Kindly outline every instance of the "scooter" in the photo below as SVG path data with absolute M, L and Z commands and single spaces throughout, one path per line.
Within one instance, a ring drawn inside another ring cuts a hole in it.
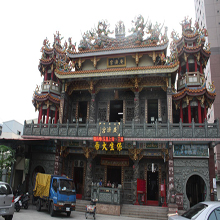
M 29 197 L 28 191 L 26 194 L 22 194 L 21 197 L 22 208 L 23 207 L 25 208 L 23 209 L 28 209 L 28 205 Z
M 19 212 L 22 206 L 21 197 L 21 195 L 18 195 L 14 200 L 14 206 L 16 211 Z

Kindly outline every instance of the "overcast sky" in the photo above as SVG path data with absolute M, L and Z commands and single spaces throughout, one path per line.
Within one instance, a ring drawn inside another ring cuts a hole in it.
M 190 0 L 179 1 L 175 0 L 160 0 L 154 1 L 150 0 L 132 1 L 118 1 L 113 0 L 109 1 L 86 0 L 82 1 L 66 0 L 59 1 L 55 0 L 39 0 L 35 1 L 17 0 L 5 0 L 0 3 L 1 10 L 0 15 L 1 28 L 0 31 L 0 40 L 1 44 L 0 51 L 0 61 L 1 65 L 0 74 L 0 123 L 11 120 L 15 120 L 23 124 L 25 120 L 33 119 L 38 117 L 38 113 L 32 104 L 32 97 L 35 90 L 36 86 L 41 84 L 43 80 L 38 69 L 39 60 L 41 56 L 40 50 L 43 45 L 43 40 L 47 37 L 52 45 L 54 35 L 58 30 L 63 38 L 62 45 L 72 36 L 72 42 L 76 42 L 77 48 L 80 40 L 83 33 L 95 27 L 101 19 L 107 20 L 110 25 L 110 29 L 114 30 L 116 23 L 120 20 L 124 21 L 126 32 L 132 27 L 131 21 L 140 14 L 147 20 L 151 20 L 153 24 L 157 21 L 159 23 L 164 23 L 164 26 L 168 26 L 168 37 L 170 37 L 170 33 L 174 28 L 180 35 L 181 29 L 180 22 L 187 16 L 192 19 L 194 25 L 195 20 L 194 1 Z

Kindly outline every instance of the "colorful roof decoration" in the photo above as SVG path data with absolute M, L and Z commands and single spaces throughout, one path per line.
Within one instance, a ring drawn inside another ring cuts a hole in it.
M 132 29 L 128 31 L 131 33 L 129 36 L 125 36 L 125 27 L 123 22 L 119 21 L 115 29 L 115 38 L 108 36 L 114 32 L 109 30 L 109 24 L 104 20 L 99 22 L 97 28 L 90 30 L 83 34 L 82 39 L 78 47 L 79 51 L 84 51 L 88 52 L 92 50 L 111 48 L 123 48 L 143 46 L 144 47 L 155 45 L 160 45 L 168 42 L 167 32 L 167 28 L 166 26 L 163 35 L 162 32 L 163 25 L 157 23 L 154 25 L 150 22 L 146 22 L 141 14 L 132 21 L 133 25 Z M 73 51 L 68 51 L 69 53 L 73 53 Z

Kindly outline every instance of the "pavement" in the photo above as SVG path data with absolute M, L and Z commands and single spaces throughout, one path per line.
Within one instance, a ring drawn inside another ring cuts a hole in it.
M 85 213 L 83 212 L 74 211 L 72 212 L 70 217 L 68 217 L 67 218 L 66 213 L 56 213 L 55 217 L 51 217 L 47 210 L 46 209 L 39 212 L 37 211 L 35 206 L 31 205 L 30 205 L 28 209 L 26 210 L 22 208 L 19 212 L 17 212 L 15 211 L 13 218 L 13 220 L 48 220 L 55 219 L 53 220 L 60 219 L 64 219 L 69 220 L 67 219 L 85 220 Z M 96 220 L 140 220 L 144 218 L 132 218 L 124 216 L 113 216 L 111 215 L 95 214 Z M 93 219 L 93 215 L 89 215 L 87 219 Z M 4 220 L 4 218 L 0 216 L 0 220 Z

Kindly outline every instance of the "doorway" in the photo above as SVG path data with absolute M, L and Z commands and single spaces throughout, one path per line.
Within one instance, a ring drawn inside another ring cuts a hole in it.
M 74 167 L 74 181 L 76 189 L 77 199 L 81 199 L 83 194 L 83 167 Z
M 159 191 L 158 184 L 158 173 L 157 171 L 153 172 L 152 171 L 148 171 L 147 174 L 147 200 L 153 201 L 157 201 L 158 203 L 158 195 Z
M 80 101 L 78 107 L 78 112 L 79 122 L 82 123 L 86 123 L 87 115 L 87 101 Z
M 158 100 L 156 99 L 148 99 L 148 123 L 153 123 L 157 120 L 155 119 L 158 119 Z
M 206 185 L 203 179 L 198 175 L 192 175 L 188 180 L 186 186 L 186 191 L 187 197 L 190 203 L 190 207 L 191 207 L 196 204 L 205 200 L 206 198 Z
M 118 184 L 121 184 L 121 167 L 112 166 L 108 166 L 107 169 L 107 183 L 109 180 L 112 185 L 114 183 L 116 186 L 117 188 Z
M 109 117 L 110 122 L 120 122 L 120 121 L 123 117 L 123 100 L 113 100 L 111 101 L 110 102 L 110 119 Z

